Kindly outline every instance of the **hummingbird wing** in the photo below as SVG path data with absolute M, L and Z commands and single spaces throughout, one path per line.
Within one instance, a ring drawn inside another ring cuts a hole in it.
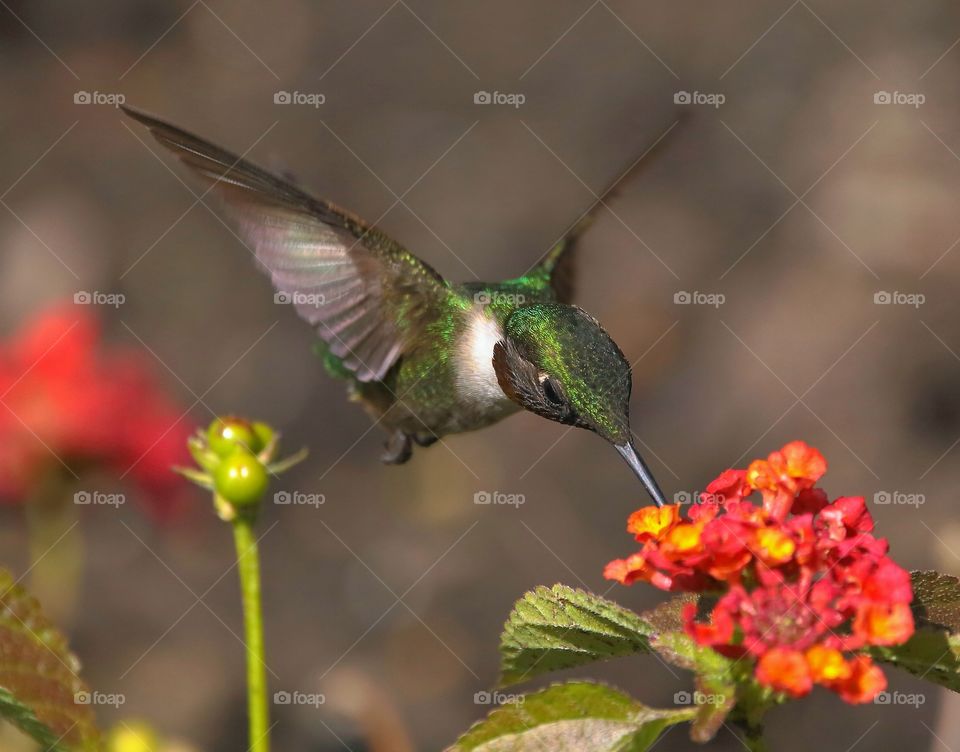
M 592 206 L 581 216 L 567 232 L 548 252 L 530 274 L 547 278 L 558 302 L 572 304 L 576 289 L 578 247 L 582 236 L 610 201 L 617 196 L 621 187 L 638 174 L 653 161 L 652 157 L 661 151 L 661 145 L 683 118 L 678 118 L 667 130 L 603 191 Z
M 436 271 L 389 237 L 352 214 L 312 195 L 230 152 L 139 110 L 122 106 L 127 114 L 148 127 L 155 138 L 202 178 L 209 193 L 216 194 L 275 287 L 315 329 L 331 350 L 360 381 L 381 380 L 424 326 L 434 319 L 445 297 L 452 294 L 449 286 Z

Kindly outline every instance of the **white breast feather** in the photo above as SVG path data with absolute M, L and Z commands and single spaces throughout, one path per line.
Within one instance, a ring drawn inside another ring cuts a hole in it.
M 478 307 L 469 314 L 468 324 L 460 343 L 457 371 L 457 385 L 461 400 L 479 408 L 501 407 L 506 408 L 513 406 L 500 387 L 492 364 L 494 345 L 503 338 L 502 330 L 494 318 L 482 307 Z

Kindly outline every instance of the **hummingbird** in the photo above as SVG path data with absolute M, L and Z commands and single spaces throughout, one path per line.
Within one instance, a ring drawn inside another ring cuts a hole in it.
M 631 368 L 623 353 L 595 318 L 573 303 L 577 249 L 582 235 L 620 183 L 640 164 L 642 157 L 603 193 L 600 200 L 523 276 L 498 282 L 450 282 L 395 240 L 357 216 L 212 143 L 138 109 L 123 105 L 123 112 L 143 125 L 200 178 L 207 192 L 216 196 L 239 236 L 271 279 L 279 300 L 290 302 L 319 335 L 318 349 L 330 374 L 347 380 L 349 398 L 359 403 L 389 433 L 381 461 L 398 465 L 410 459 L 414 444 L 425 448 L 445 436 L 483 428 L 523 409 L 555 422 L 592 431 L 617 449 L 657 505 L 665 506 L 665 496 L 634 445 L 629 418 Z

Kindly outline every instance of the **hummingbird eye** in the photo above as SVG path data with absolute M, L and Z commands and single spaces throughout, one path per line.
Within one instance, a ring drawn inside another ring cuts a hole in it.
M 541 385 L 544 395 L 548 401 L 556 405 L 561 405 L 565 404 L 559 385 L 556 380 L 550 377 L 545 377 L 541 383 Z

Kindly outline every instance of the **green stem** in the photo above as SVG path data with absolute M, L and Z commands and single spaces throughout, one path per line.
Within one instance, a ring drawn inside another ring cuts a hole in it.
M 70 484 L 58 473 L 47 473 L 24 504 L 28 532 L 30 567 L 30 589 L 43 605 L 46 614 L 57 623 L 67 625 L 72 622 L 83 569 L 83 543 L 77 523 L 77 509 L 70 495 Z
M 232 523 L 237 554 L 243 606 L 247 655 L 247 680 L 250 752 L 269 752 L 269 709 L 263 631 L 259 558 L 257 542 L 253 528 L 253 518 L 244 514 L 238 514 Z
M 767 752 L 768 748 L 763 737 L 763 726 L 759 724 L 753 724 L 741 721 L 736 724 L 743 734 L 743 743 L 750 752 Z

